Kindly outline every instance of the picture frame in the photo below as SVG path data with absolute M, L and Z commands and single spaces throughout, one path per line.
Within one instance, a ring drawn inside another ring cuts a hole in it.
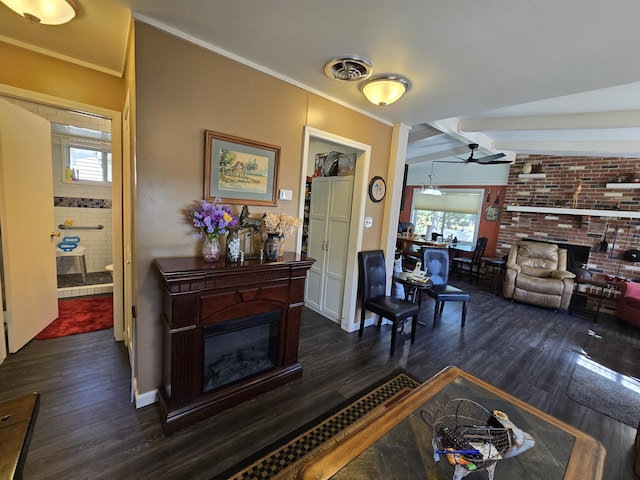
M 280 147 L 205 129 L 204 195 L 206 201 L 213 201 L 217 196 L 223 203 L 271 206 L 276 206 L 277 194 Z

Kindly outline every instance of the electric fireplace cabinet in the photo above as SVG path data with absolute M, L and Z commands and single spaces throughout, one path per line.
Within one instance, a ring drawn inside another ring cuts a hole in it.
M 287 252 L 275 262 L 253 259 L 233 264 L 221 260 L 216 263 L 206 263 L 197 257 L 159 258 L 153 262 L 161 278 L 162 292 L 163 352 L 163 382 L 159 389 L 159 402 L 165 434 L 169 434 L 302 376 L 302 366 L 298 361 L 298 351 L 301 311 L 303 307 L 306 275 L 314 260 L 300 254 Z

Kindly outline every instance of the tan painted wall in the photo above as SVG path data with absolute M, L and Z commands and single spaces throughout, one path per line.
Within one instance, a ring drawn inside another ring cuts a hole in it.
M 136 84 L 137 242 L 138 302 L 138 391 L 144 392 L 156 389 L 161 380 L 161 337 L 159 281 L 151 266 L 156 257 L 198 255 L 201 241 L 194 237 L 195 231 L 185 219 L 185 207 L 203 196 L 204 129 L 211 130 L 281 146 L 278 188 L 293 190 L 293 201 L 279 203 L 275 208 L 249 207 L 253 215 L 268 211 L 297 214 L 302 187 L 301 178 L 303 130 L 306 125 L 373 146 L 369 177 L 387 174 L 392 128 L 313 94 L 160 31 L 142 23 L 136 23 Z M 364 231 L 363 248 L 379 248 L 382 221 Z M 367 201 L 366 215 L 382 218 L 384 202 L 377 204 Z
M 123 79 L 27 50 L 0 42 L 0 76 L 0 83 L 14 87 L 69 100 L 121 112 L 125 94 L 125 83 Z

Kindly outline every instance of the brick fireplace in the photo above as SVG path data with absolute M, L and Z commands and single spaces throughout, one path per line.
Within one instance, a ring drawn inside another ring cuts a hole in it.
M 621 278 L 640 278 L 640 264 L 625 261 L 622 256 L 625 250 L 640 248 L 640 219 L 625 217 L 630 212 L 635 216 L 640 209 L 640 182 L 637 189 L 625 181 L 616 182 L 634 173 L 634 167 L 640 167 L 640 160 L 629 158 L 611 158 L 540 156 L 518 156 L 510 169 L 504 204 L 502 209 L 496 256 L 507 255 L 511 244 L 526 239 L 588 247 L 590 248 L 588 268 L 597 277 L 613 276 Z M 532 163 L 541 174 L 535 175 L 522 175 L 524 163 Z M 578 184 L 578 177 L 582 183 L 575 208 L 572 204 L 573 194 Z M 599 244 L 606 237 L 608 248 L 606 252 L 599 251 Z M 527 211 L 511 211 L 509 207 L 529 207 Z M 590 214 L 577 214 L 585 209 Z

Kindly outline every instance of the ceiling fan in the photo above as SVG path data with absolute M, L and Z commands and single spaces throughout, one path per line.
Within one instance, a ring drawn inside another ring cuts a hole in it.
M 471 151 L 468 158 L 455 157 L 462 161 L 463 164 L 472 163 L 476 163 L 482 165 L 502 164 L 511 163 L 511 160 L 498 160 L 506 156 L 504 153 L 499 153 L 478 158 L 475 158 L 474 155 L 475 150 L 478 149 L 479 145 L 475 143 L 472 143 L 468 145 Z M 448 163 L 460 163 L 459 161 L 437 160 L 435 162 Z

